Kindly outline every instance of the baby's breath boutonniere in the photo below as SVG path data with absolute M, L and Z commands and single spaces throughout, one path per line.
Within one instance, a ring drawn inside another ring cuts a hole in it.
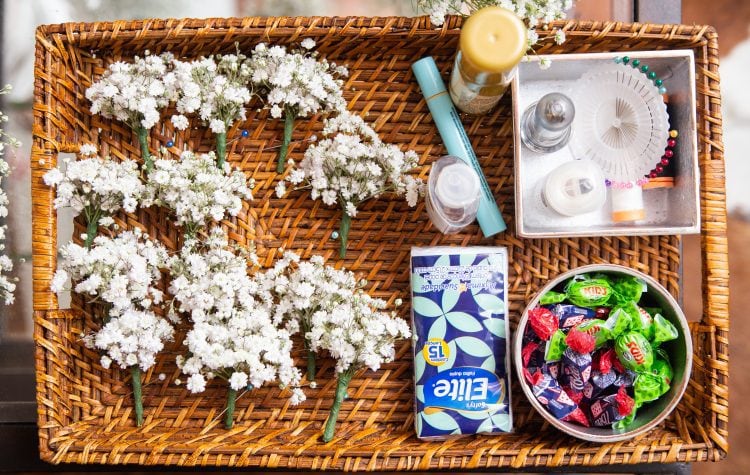
M 226 234 L 218 227 L 214 227 L 205 240 L 188 239 L 180 252 L 169 260 L 171 279 L 169 291 L 174 297 L 169 313 L 183 312 L 188 315 L 193 325 L 183 341 L 188 353 L 177 357 L 177 363 L 183 373 L 187 375 L 187 389 L 193 393 L 203 392 L 209 380 L 218 379 L 227 384 L 227 400 L 224 418 L 226 428 L 233 428 L 236 399 L 244 392 L 273 382 L 289 390 L 290 404 L 297 404 L 306 398 L 299 386 L 301 375 L 291 356 L 292 344 L 290 333 L 274 324 L 271 317 L 270 298 L 263 295 L 256 280 L 248 274 L 248 265 L 257 266 L 258 262 L 254 253 L 230 247 Z
M 173 54 L 150 55 L 147 50 L 144 57 L 135 57 L 133 63 L 118 61 L 110 65 L 99 80 L 86 90 L 85 97 L 91 101 L 91 112 L 107 118 L 113 118 L 125 123 L 137 134 L 146 171 L 151 171 L 152 162 L 148 144 L 149 131 L 160 119 L 161 110 L 176 98 L 174 75 L 167 73 L 172 66 Z
M 419 197 L 423 192 L 423 182 L 407 173 L 418 165 L 418 155 L 412 151 L 402 152 L 397 146 L 382 142 L 375 131 L 360 117 L 347 111 L 325 121 L 323 131 L 324 138 L 309 147 L 298 167 L 293 168 L 285 180 L 291 184 L 311 189 L 311 198 L 320 199 L 328 206 L 339 205 L 342 211 L 339 233 L 341 239 L 339 257 L 345 257 L 351 221 L 357 214 L 359 206 L 366 201 L 386 193 L 404 195 L 409 206 L 416 206 Z M 276 192 L 279 197 L 286 193 L 286 185 L 283 180 L 277 187 Z
M 301 49 L 288 52 L 283 46 L 269 46 L 264 43 L 257 44 L 252 54 L 252 81 L 258 92 L 264 99 L 273 118 L 284 118 L 284 133 L 277 163 L 277 173 L 283 173 L 295 119 L 307 117 L 320 112 L 326 113 L 343 111 L 347 107 L 342 94 L 343 80 L 349 73 L 345 67 L 317 59 L 317 52 L 310 52 L 315 46 L 315 40 L 308 38 L 301 42 Z
M 360 288 L 354 293 L 350 299 L 329 309 L 317 311 L 313 314 L 311 329 L 305 335 L 313 351 L 326 350 L 336 360 L 335 371 L 338 378 L 332 406 L 324 430 L 323 441 L 328 442 L 333 439 L 337 420 L 341 405 L 347 394 L 347 389 L 352 378 L 360 369 L 367 368 L 376 372 L 382 364 L 393 361 L 395 354 L 394 342 L 411 336 L 408 324 L 393 312 L 389 313 L 382 311 L 386 304 L 383 300 L 373 298 Z
M 103 325 L 98 332 L 84 336 L 83 340 L 87 347 L 100 350 L 104 353 L 100 360 L 101 366 L 108 370 L 113 361 L 123 369 L 130 369 L 134 399 L 136 423 L 140 427 L 144 421 L 141 391 L 141 373 L 149 370 L 156 363 L 156 355 L 164 348 L 164 342 L 172 340 L 173 330 L 171 323 L 154 313 L 151 307 L 160 305 L 164 295 L 158 287 L 161 277 L 161 269 L 166 265 L 167 251 L 160 243 L 151 240 L 137 228 L 133 231 L 124 231 L 116 237 L 101 236 L 95 237 L 92 248 L 82 247 L 72 242 L 62 248 L 60 265 L 52 280 L 51 290 L 56 293 L 62 291 L 69 277 L 73 281 L 73 291 L 101 304 L 104 310 L 98 316 Z
M 43 177 L 45 184 L 56 188 L 55 208 L 71 207 L 76 215 L 83 213 L 87 224 L 84 247 L 89 248 L 95 238 L 99 225 L 109 226 L 114 223 L 112 216 L 122 209 L 129 213 L 133 213 L 144 193 L 144 186 L 141 182 L 137 163 L 132 160 L 115 161 L 108 157 L 99 157 L 95 145 L 83 144 L 80 149 L 81 160 L 65 160 L 66 165 L 64 173 L 57 168 L 50 169 Z
M 174 61 L 174 78 L 177 94 L 177 114 L 170 119 L 177 130 L 185 130 L 189 125 L 189 121 L 185 114 L 197 113 L 202 123 L 210 128 L 215 135 L 216 145 L 217 167 L 223 169 L 226 158 L 227 132 L 235 121 L 245 119 L 246 110 L 245 105 L 250 101 L 252 93 L 249 87 L 252 69 L 248 59 L 245 55 L 238 53 L 204 57 L 192 62 Z

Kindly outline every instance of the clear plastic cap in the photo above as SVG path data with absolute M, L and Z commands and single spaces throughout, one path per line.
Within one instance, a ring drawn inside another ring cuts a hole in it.
M 480 180 L 473 168 L 457 157 L 451 156 L 443 156 L 432 165 L 428 182 L 428 190 L 426 202 L 427 211 L 434 225 L 442 232 L 446 234 L 456 233 L 475 220 L 480 201 L 481 191 Z

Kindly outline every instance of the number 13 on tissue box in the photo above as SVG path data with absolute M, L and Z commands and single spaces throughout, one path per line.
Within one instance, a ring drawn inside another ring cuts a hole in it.
M 507 308 L 507 250 L 501 247 L 434 247 L 430 248 L 412 248 L 411 261 L 412 318 L 415 383 L 415 423 L 417 436 L 422 439 L 441 439 L 457 435 L 482 433 L 491 434 L 510 432 L 513 428 L 510 402 L 509 355 Z

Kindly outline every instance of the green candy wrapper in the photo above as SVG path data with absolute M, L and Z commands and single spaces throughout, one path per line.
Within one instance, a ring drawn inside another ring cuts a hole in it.
M 619 421 L 615 422 L 612 427 L 616 430 L 624 430 L 634 421 L 636 410 L 634 409 L 632 413 Z
M 553 333 L 550 339 L 546 342 L 545 355 L 545 362 L 552 362 L 559 361 L 567 348 L 566 339 L 566 334 L 561 330 L 559 329 Z
M 614 302 L 619 305 L 632 301 L 637 303 L 640 299 L 643 292 L 647 291 L 647 287 L 644 281 L 634 276 L 625 276 L 620 278 L 612 285 L 613 289 Z
M 666 358 L 662 358 L 658 353 L 651 368 L 651 373 L 658 377 L 660 381 L 660 396 L 669 391 L 673 375 L 673 370 L 669 362 Z
M 647 311 L 652 317 L 654 317 L 658 314 L 662 314 L 662 309 L 659 307 L 643 307 L 643 309 Z
M 633 301 L 629 301 L 616 307 L 615 310 L 621 310 L 627 313 L 630 317 L 630 330 L 641 333 L 650 341 L 653 337 L 654 331 L 652 318 L 646 311 L 641 308 Z
M 632 318 L 626 311 L 621 308 L 617 308 L 610 313 L 604 325 L 610 332 L 612 338 L 616 338 L 628 331 L 631 326 Z
M 565 289 L 568 300 L 573 304 L 577 306 L 591 308 L 603 306 L 607 306 L 613 294 L 613 290 L 609 280 L 604 277 L 591 278 L 584 276 L 578 276 L 569 281 Z
M 612 339 L 612 333 L 606 326 L 606 322 L 599 319 L 594 319 L 583 322 L 576 327 L 576 329 L 582 332 L 587 333 L 595 337 L 595 343 L 597 349 L 603 346 L 608 341 Z
M 642 373 L 639 373 L 634 384 L 634 391 L 636 406 L 639 407 L 643 404 L 649 402 L 654 401 L 659 398 L 662 394 L 663 379 L 660 377 L 649 372 Z
M 559 303 L 563 302 L 566 298 L 566 294 L 558 292 L 553 291 L 549 291 L 542 296 L 539 301 L 539 305 L 550 305 Z
M 652 327 L 653 329 L 653 333 L 652 340 L 654 345 L 658 345 L 664 342 L 674 340 L 679 336 L 678 331 L 675 326 L 661 315 L 657 314 L 654 318 Z
M 650 370 L 654 360 L 654 353 L 651 345 L 647 339 L 640 333 L 632 331 L 619 336 L 616 340 L 615 345 L 615 350 L 619 360 L 625 368 L 638 372 L 642 372 Z

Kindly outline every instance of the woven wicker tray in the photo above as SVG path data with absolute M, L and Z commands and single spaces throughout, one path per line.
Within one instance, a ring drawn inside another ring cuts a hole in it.
M 156 52 L 167 50 L 186 57 L 234 50 L 236 41 L 245 52 L 257 42 L 290 43 L 313 36 L 324 55 L 351 68 L 346 95 L 350 109 L 365 114 L 384 139 L 418 151 L 425 165 L 445 152 L 410 69 L 411 62 L 429 53 L 447 73 L 457 45 L 460 19 L 452 18 L 440 29 L 432 28 L 426 18 L 247 18 L 243 19 L 125 21 L 110 23 L 49 25 L 37 29 L 32 170 L 34 311 L 40 448 L 42 459 L 55 463 L 150 464 L 356 470 L 513 467 L 719 460 L 728 450 L 728 279 L 723 157 L 716 34 L 710 27 L 580 22 L 561 23 L 569 40 L 561 47 L 548 40 L 539 52 L 552 53 L 691 48 L 696 54 L 702 209 L 703 316 L 691 315 L 695 351 L 693 377 L 682 402 L 667 422 L 647 435 L 625 443 L 598 445 L 571 439 L 545 424 L 513 386 L 516 433 L 500 437 L 469 437 L 443 442 L 422 442 L 414 438 L 410 344 L 400 345 L 397 360 L 376 372 L 359 373 L 352 382 L 339 419 L 337 438 L 326 446 L 318 440 L 335 387 L 331 362 L 324 362 L 318 370 L 319 386 L 300 407 L 290 407 L 277 389 L 261 388 L 238 399 L 235 429 L 224 430 L 220 418 L 225 394 L 223 386 L 210 384 L 208 392 L 195 396 L 169 382 L 178 376 L 173 357 L 181 349 L 176 343 L 145 378 L 146 423 L 139 429 L 134 427 L 127 372 L 101 370 L 96 354 L 82 347 L 80 333 L 95 328 L 85 304 L 74 297 L 72 309 L 62 311 L 48 287 L 56 266 L 57 225 L 52 191 L 42 183 L 42 175 L 56 164 L 59 152 L 75 152 L 82 141 L 93 141 L 111 155 L 139 157 L 136 137 L 123 125 L 92 116 L 83 92 L 111 61 L 131 58 L 147 49 Z M 680 241 L 676 236 L 521 240 L 513 234 L 513 145 L 509 98 L 489 116 L 463 119 L 510 230 L 488 243 L 475 226 L 459 236 L 443 236 L 431 227 L 422 204 L 411 210 L 401 201 L 382 200 L 369 203 L 354 220 L 346 261 L 336 259 L 337 242 L 330 238 L 338 224 L 336 211 L 321 206 L 300 192 L 281 200 L 274 197 L 276 150 L 266 150 L 279 143 L 284 125 L 256 111 L 229 136 L 247 128 L 250 136 L 229 145 L 230 160 L 256 179 L 256 200 L 245 204 L 238 218 L 225 223 L 232 239 L 243 244 L 253 239 L 266 266 L 272 262 L 282 246 L 308 255 L 320 253 L 336 266 L 346 266 L 369 280 L 372 294 L 391 300 L 408 297 L 408 260 L 410 246 L 494 244 L 508 246 L 510 262 L 509 296 L 513 326 L 529 297 L 552 276 L 579 265 L 604 262 L 624 264 L 650 274 L 676 295 L 679 291 Z M 180 236 L 164 213 L 150 210 L 117 217 L 121 227 L 140 226 L 174 250 Z M 214 140 L 204 128 L 175 134 L 167 120 L 150 134 L 152 151 L 173 139 L 176 146 L 208 151 Z M 320 129 L 320 120 L 299 121 L 294 139 L 308 137 Z M 299 159 L 303 147 L 291 148 L 291 157 Z M 158 373 L 167 373 L 167 381 L 159 382 Z M 75 235 L 84 230 L 78 221 Z

